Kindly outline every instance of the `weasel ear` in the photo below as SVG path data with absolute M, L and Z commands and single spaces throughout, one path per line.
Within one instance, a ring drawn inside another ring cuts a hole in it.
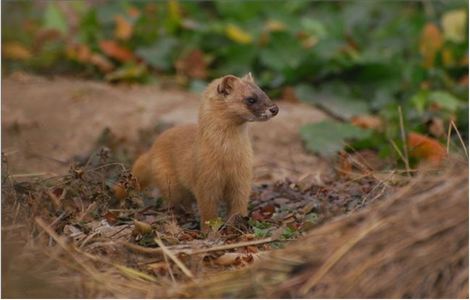
M 249 73 L 248 73 L 244 76 L 242 78 L 243 80 L 248 81 L 254 83 L 255 83 L 255 81 L 250 71 Z
M 218 93 L 222 94 L 225 96 L 229 95 L 233 90 L 234 88 L 235 81 L 239 79 L 238 78 L 232 75 L 228 75 L 223 77 L 217 87 L 217 89 Z

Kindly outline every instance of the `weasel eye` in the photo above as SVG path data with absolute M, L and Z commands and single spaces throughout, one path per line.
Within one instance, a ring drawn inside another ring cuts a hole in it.
M 246 101 L 250 104 L 253 104 L 257 102 L 257 99 L 252 97 L 248 97 L 247 99 L 246 97 Z

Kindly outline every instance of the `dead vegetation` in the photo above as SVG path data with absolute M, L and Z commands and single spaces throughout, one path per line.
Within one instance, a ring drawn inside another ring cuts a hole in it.
M 468 298 L 468 169 L 454 164 L 446 170 L 433 175 L 425 174 L 418 175 L 411 183 L 398 190 L 379 203 L 353 215 L 342 217 L 310 232 L 303 238 L 285 249 L 274 251 L 253 267 L 198 282 L 182 288 L 181 295 L 200 298 L 211 297 L 320 298 Z
M 411 181 L 393 172 L 385 176 L 364 170 L 359 174 L 333 174 L 320 178 L 307 177 L 253 187 L 249 215 L 244 228 L 231 228 L 216 220 L 211 224 L 213 231 L 206 237 L 198 229 L 198 220 L 193 213 L 175 215 L 161 203 L 157 195 L 142 194 L 135 190 L 135 182 L 125 166 L 115 161 L 108 149 L 102 148 L 83 162 L 72 166 L 67 176 L 21 181 L 8 173 L 7 157 L 2 156 L 2 287 L 4 297 L 115 297 L 124 298 L 145 297 L 281 297 L 468 297 L 468 170 L 455 163 L 443 170 L 417 174 Z

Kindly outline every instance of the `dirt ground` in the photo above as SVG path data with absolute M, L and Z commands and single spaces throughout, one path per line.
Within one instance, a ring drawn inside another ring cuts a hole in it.
M 162 88 L 158 85 L 111 85 L 103 82 L 89 81 L 67 78 L 47 78 L 16 72 L 2 81 L 2 150 L 7 156 L 12 173 L 19 177 L 30 174 L 56 175 L 66 172 L 73 157 L 86 155 L 96 147 L 96 141 L 106 127 L 115 135 L 127 143 L 136 143 L 139 129 L 152 128 L 161 123 L 173 125 L 196 121 L 199 98 L 197 94 L 179 90 Z M 278 101 L 280 112 L 278 116 L 268 122 L 251 124 L 251 132 L 256 159 L 255 168 L 255 177 L 257 182 L 281 179 L 288 177 L 296 178 L 309 174 L 316 174 L 327 166 L 321 159 L 305 152 L 297 130 L 304 124 L 325 119 L 327 115 L 307 104 Z

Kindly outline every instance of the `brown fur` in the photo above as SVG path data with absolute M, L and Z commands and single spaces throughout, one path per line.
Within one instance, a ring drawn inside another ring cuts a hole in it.
M 246 216 L 248 201 L 251 190 L 253 155 L 251 143 L 248 135 L 246 122 L 267 120 L 277 114 L 278 109 L 269 98 L 254 82 L 253 78 L 249 74 L 241 78 L 230 75 L 212 81 L 204 92 L 200 107 L 198 124 L 182 125 L 167 130 L 158 137 L 150 150 L 138 158 L 133 167 L 132 171 L 139 181 L 142 188 L 153 184 L 157 186 L 165 199 L 174 207 L 186 208 L 196 199 L 201 218 L 201 226 L 207 230 L 206 221 L 214 219 L 218 216 L 218 208 L 222 201 L 227 202 L 229 219 L 237 215 Z M 250 98 L 255 98 L 255 103 L 250 103 Z

